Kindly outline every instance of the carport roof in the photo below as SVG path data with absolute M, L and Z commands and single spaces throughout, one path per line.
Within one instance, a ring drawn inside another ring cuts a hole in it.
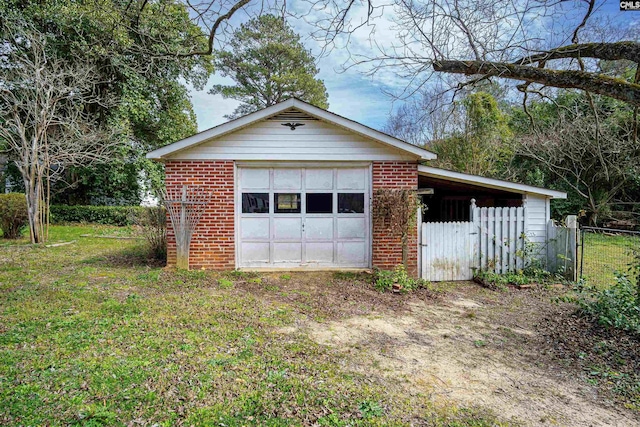
M 483 187 L 508 191 L 523 194 L 527 194 L 538 195 L 550 198 L 559 199 L 566 199 L 567 194 L 564 192 L 543 188 L 507 181 L 483 177 L 475 175 L 457 172 L 447 170 L 423 165 L 418 165 L 418 171 L 419 175 L 445 180 Z

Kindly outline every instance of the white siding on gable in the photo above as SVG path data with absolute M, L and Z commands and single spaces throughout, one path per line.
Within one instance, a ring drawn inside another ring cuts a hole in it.
M 416 160 L 417 156 L 369 139 L 337 126 L 317 120 L 309 120 L 299 121 L 305 125 L 292 130 L 278 121 L 269 121 L 265 120 L 237 131 L 174 154 L 168 158 L 175 160 L 203 160 L 207 159 L 226 160 L 264 160 L 285 161 L 289 160 L 358 161 L 387 160 Z
M 527 228 L 526 233 L 529 240 L 534 243 L 544 244 L 546 242 L 547 234 L 547 224 L 550 218 L 550 207 L 549 198 L 543 196 L 531 195 L 524 196 L 526 201 L 527 221 Z

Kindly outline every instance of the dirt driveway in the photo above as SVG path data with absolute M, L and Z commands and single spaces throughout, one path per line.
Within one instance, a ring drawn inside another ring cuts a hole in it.
M 287 295 L 300 302 L 301 294 L 309 305 L 323 297 L 326 310 L 318 309 L 317 313 L 331 314 L 325 319 L 302 322 L 295 328 L 287 328 L 283 333 L 307 333 L 316 341 L 349 354 L 353 370 L 401 379 L 408 394 L 427 394 L 436 402 L 450 402 L 464 406 L 478 406 L 491 410 L 505 420 L 528 426 L 627 426 L 640 425 L 639 415 L 607 400 L 576 371 L 564 368 L 563 363 L 553 355 L 553 342 L 549 340 L 548 321 L 568 309 L 563 304 L 552 304 L 553 293 L 562 290 L 490 291 L 470 283 L 453 285 L 437 297 L 421 292 L 411 295 L 370 294 L 369 290 L 348 288 L 341 291 L 333 286 L 319 291 L 314 285 Z

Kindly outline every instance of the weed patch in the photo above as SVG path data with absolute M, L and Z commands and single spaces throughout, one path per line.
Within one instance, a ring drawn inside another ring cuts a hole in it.
M 602 326 L 615 328 L 636 334 L 640 336 L 640 296 L 630 278 L 617 273 L 615 283 L 608 288 L 603 289 L 580 282 L 575 287 L 575 301 L 583 313 L 596 321 Z
M 234 282 L 228 279 L 222 278 L 220 279 L 218 279 L 218 286 L 223 289 L 229 289 L 234 287 Z
M 404 266 L 398 265 L 393 271 L 385 270 L 376 270 L 374 274 L 374 281 L 373 281 L 375 289 L 381 292 L 387 291 L 404 292 L 409 292 L 414 291 L 420 288 L 428 288 L 429 283 L 421 279 L 414 279 L 408 275 Z

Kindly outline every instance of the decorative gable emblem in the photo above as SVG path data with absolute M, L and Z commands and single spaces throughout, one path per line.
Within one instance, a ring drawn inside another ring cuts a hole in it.
M 292 131 L 294 131 L 297 127 L 301 126 L 305 126 L 304 125 L 303 123 L 293 123 L 287 122 L 289 123 L 281 123 L 282 126 L 289 126 Z

